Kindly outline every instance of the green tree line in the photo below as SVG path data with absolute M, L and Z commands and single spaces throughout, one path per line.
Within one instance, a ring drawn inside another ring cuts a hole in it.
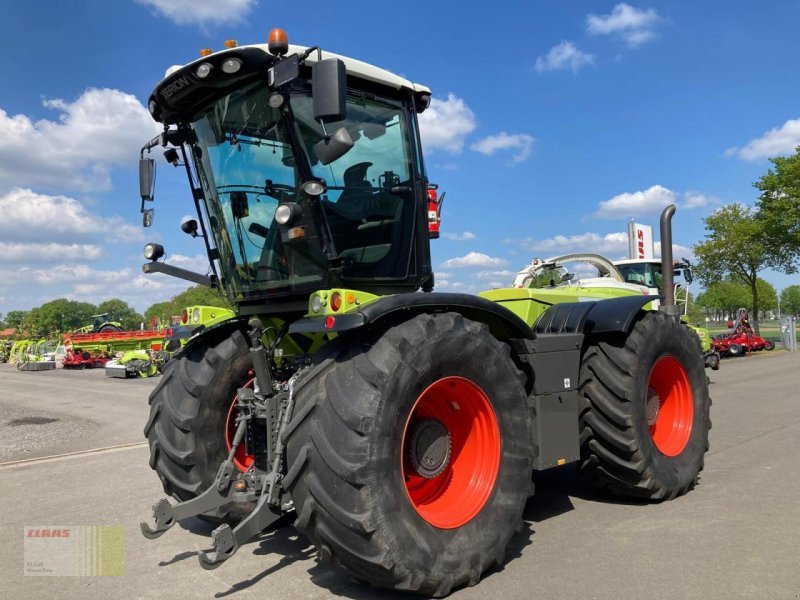
M 179 316 L 185 307 L 195 305 L 205 305 L 231 308 L 230 302 L 217 290 L 202 286 L 194 286 L 166 301 L 156 303 L 148 307 L 142 315 L 123 300 L 117 298 L 104 301 L 97 305 L 61 298 L 53 300 L 27 311 L 21 310 L 10 311 L 4 316 L 0 314 L 0 328 L 12 328 L 18 331 L 16 337 L 29 338 L 53 337 L 63 333 L 73 331 L 91 323 L 93 315 L 108 313 L 108 321 L 119 322 L 124 330 L 136 330 L 142 327 L 149 328 L 153 322 L 154 317 L 163 325 L 169 325 L 173 316 Z

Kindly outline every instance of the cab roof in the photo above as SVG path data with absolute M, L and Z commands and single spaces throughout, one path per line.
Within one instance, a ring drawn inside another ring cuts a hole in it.
M 426 86 L 412 82 L 389 71 L 359 60 L 321 50 L 322 59 L 337 58 L 344 62 L 349 76 L 386 86 L 397 90 L 406 89 L 416 92 L 430 93 L 430 89 Z M 256 49 L 271 57 L 267 44 L 243 45 L 213 53 L 214 56 L 221 56 L 227 53 L 235 53 L 244 49 Z M 165 78 L 186 66 L 199 64 L 207 60 L 207 55 L 184 65 L 174 65 L 166 70 Z M 289 44 L 288 55 L 304 53 L 309 47 Z M 306 64 L 313 64 L 319 59 L 316 50 L 306 60 Z

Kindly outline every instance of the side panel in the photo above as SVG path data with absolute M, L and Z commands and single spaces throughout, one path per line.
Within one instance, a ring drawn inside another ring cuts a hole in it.
M 407 319 L 419 313 L 453 312 L 460 313 L 466 318 L 487 324 L 493 335 L 499 339 L 521 338 L 530 339 L 534 337 L 532 331 L 526 323 L 516 315 L 499 304 L 474 295 L 437 293 L 410 293 L 382 297 L 367 304 L 355 311 L 332 317 L 307 317 L 294 322 L 289 329 L 289 333 L 302 332 L 340 332 L 377 323 L 389 319 Z

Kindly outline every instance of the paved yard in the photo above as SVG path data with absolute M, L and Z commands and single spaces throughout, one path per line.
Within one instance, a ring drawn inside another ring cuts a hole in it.
M 16 598 L 207 598 L 211 597 L 258 598 L 386 597 L 390 595 L 355 583 L 335 569 L 317 564 L 312 546 L 286 523 L 264 534 L 215 571 L 203 571 L 197 563 L 195 551 L 208 546 L 210 527 L 197 520 L 173 529 L 157 541 L 146 541 L 139 533 L 138 522 L 149 516 L 149 506 L 163 495 L 155 474 L 149 468 L 141 431 L 147 415 L 147 397 L 156 380 L 120 380 L 104 378 L 101 371 L 22 373 L 0 364 L 0 489 L 2 493 L 0 532 L 5 596 Z M 511 559 L 503 570 L 488 575 L 478 586 L 457 591 L 452 598 L 633 598 L 799 598 L 800 589 L 800 354 L 777 353 L 723 361 L 721 370 L 711 374 L 713 399 L 711 447 L 699 487 L 683 498 L 659 505 L 628 505 L 591 496 L 572 471 L 555 472 L 537 480 L 537 494 L 526 507 L 527 529 L 514 540 Z M 121 577 L 23 577 L 23 526 L 99 525 L 125 526 L 125 575 Z

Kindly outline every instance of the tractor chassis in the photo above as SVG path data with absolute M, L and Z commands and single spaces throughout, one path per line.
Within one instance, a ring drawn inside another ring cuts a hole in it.
M 255 508 L 233 528 L 227 523 L 219 525 L 212 533 L 212 549 L 198 553 L 200 565 L 206 569 L 214 569 L 235 554 L 238 548 L 277 520 L 294 506 L 282 485 L 284 448 L 282 438 L 292 414 L 294 385 L 301 371 L 294 374 L 289 380 L 284 389 L 265 397 L 258 391 L 272 388 L 272 380 L 262 368 L 266 369 L 264 349 L 260 344 L 260 326 L 251 331 L 251 340 L 256 340 L 251 349 L 256 375 L 256 389 L 240 387 L 237 391 L 237 428 L 227 457 L 220 465 L 212 484 L 199 496 L 173 505 L 166 498 L 159 501 L 152 507 L 153 523 L 140 522 L 141 533 L 148 539 L 158 538 L 180 521 L 206 513 L 233 503 L 256 503 Z M 245 440 L 249 428 L 265 427 L 269 447 L 268 460 L 270 468 L 266 474 L 256 474 L 253 464 L 246 472 L 241 472 L 234 463 L 234 458 L 239 447 Z M 277 436 L 270 435 L 277 430 Z M 276 417 L 278 426 L 274 427 Z

